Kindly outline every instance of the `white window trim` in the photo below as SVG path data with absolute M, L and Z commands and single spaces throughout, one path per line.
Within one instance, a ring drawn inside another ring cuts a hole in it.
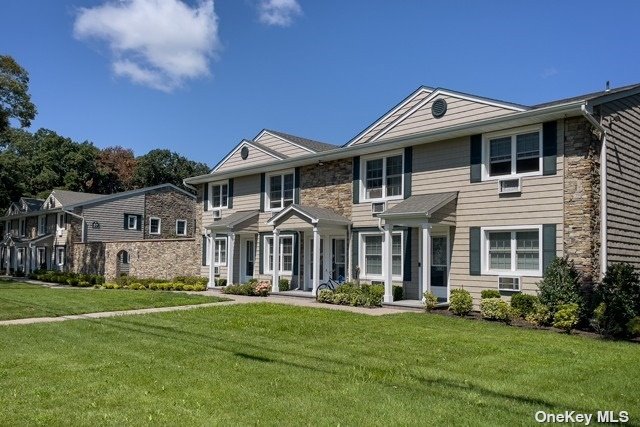
M 148 230 L 149 234 L 154 235 L 160 235 L 161 233 L 161 218 L 157 217 L 150 217 L 149 219 L 149 223 Z M 151 224 L 153 220 L 157 220 L 158 222 L 158 229 L 156 232 L 152 232 L 151 229 Z
M 56 260 L 56 265 L 60 266 L 64 266 L 65 262 L 66 251 L 64 247 L 57 247 L 55 252 Z M 60 252 L 62 252 L 62 256 L 60 256 Z
M 404 151 L 402 150 L 373 154 L 372 155 L 362 156 L 360 162 L 360 202 L 374 202 L 392 200 L 400 200 L 404 199 L 405 182 L 404 181 L 405 160 Z M 366 185 L 366 167 L 367 161 L 370 161 L 379 159 L 383 159 L 382 193 L 386 195 L 386 159 L 389 157 L 393 157 L 402 155 L 401 190 L 400 195 L 386 197 L 386 196 L 378 198 L 367 198 Z
M 283 239 L 291 239 L 292 243 L 292 258 L 294 256 L 295 248 L 293 248 L 294 235 L 280 235 L 279 238 L 280 242 L 279 253 L 279 274 L 286 275 L 292 275 L 293 270 L 282 270 L 283 262 Z M 273 274 L 273 269 L 269 265 L 270 250 L 268 241 L 273 239 L 273 236 L 266 235 L 264 238 L 264 244 L 263 246 L 264 250 L 263 259 L 264 271 L 265 275 L 268 274 Z M 292 259 L 292 269 L 293 267 L 293 258 Z
M 212 182 L 208 184 L 208 206 L 209 210 L 217 210 L 228 209 L 229 191 L 229 180 L 220 181 Z M 222 186 L 227 185 L 227 201 L 225 205 L 214 207 L 213 204 L 213 188 L 217 186 Z
M 522 276 L 534 277 L 542 277 L 543 249 L 543 242 L 542 225 L 524 225 L 520 226 L 509 226 L 481 227 L 481 267 L 482 275 L 524 277 Z M 511 270 L 493 270 L 489 269 L 489 240 L 486 235 L 490 232 L 505 232 L 528 231 L 537 231 L 539 238 L 539 268 L 536 270 L 516 270 L 516 247 L 513 243 L 515 238 L 512 234 L 511 257 Z
M 127 214 L 127 230 L 137 230 L 137 215 L 129 214 Z M 131 223 L 130 218 L 134 217 L 133 227 L 131 227 Z
M 358 260 L 360 268 L 361 274 L 360 278 L 366 280 L 372 280 L 379 281 L 384 280 L 384 274 L 376 275 L 372 274 L 366 275 L 366 259 L 365 236 L 382 236 L 385 234 L 381 232 L 364 232 L 359 234 L 359 260 Z M 404 249 L 404 234 L 401 230 L 392 232 L 392 236 L 399 235 L 401 240 L 401 270 L 400 275 L 392 275 L 392 280 L 397 281 L 403 281 L 404 275 L 404 260 L 405 256 Z M 392 268 L 391 259 L 388 268 Z M 385 245 L 384 238 L 382 244 Z
M 538 176 L 543 175 L 543 130 L 542 125 L 535 125 L 525 127 L 510 129 L 484 134 L 482 138 L 482 181 L 490 181 L 507 179 L 519 177 Z M 516 136 L 522 134 L 534 132 L 536 130 L 539 134 L 539 171 L 522 173 L 516 173 Z M 494 139 L 507 136 L 511 137 L 511 174 L 492 176 L 489 175 L 490 157 L 489 143 L 491 139 Z
M 187 236 L 187 220 L 185 219 L 177 219 L 176 221 L 176 225 L 175 232 L 177 236 Z M 183 222 L 184 224 L 184 233 L 178 233 L 178 224 L 179 222 Z
M 27 233 L 26 232 L 26 218 L 19 218 L 18 227 L 18 233 L 21 237 L 25 237 Z
M 266 212 L 278 212 L 284 209 L 284 175 L 293 175 L 293 191 L 294 191 L 292 203 L 295 203 L 295 193 L 296 183 L 295 170 L 291 168 L 290 170 L 280 171 L 269 173 L 265 175 L 265 195 L 264 193 L 265 200 L 264 207 Z M 270 178 L 274 176 L 281 176 L 282 190 L 282 194 L 280 199 L 281 203 L 281 207 L 277 208 L 271 208 L 270 189 Z
M 46 215 L 39 215 L 38 218 L 38 228 L 37 232 L 38 236 L 41 236 L 46 234 Z
M 214 265 L 215 267 L 226 266 L 229 255 L 228 252 L 228 246 L 227 237 L 216 237 L 214 240 L 217 242 L 224 242 L 225 248 L 225 258 L 221 260 L 221 250 L 216 250 L 215 242 L 213 242 L 212 249 L 216 252 L 214 255 Z M 218 261 L 215 260 L 218 259 Z

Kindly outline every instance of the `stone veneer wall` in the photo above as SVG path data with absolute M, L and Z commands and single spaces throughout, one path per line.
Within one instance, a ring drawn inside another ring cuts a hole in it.
M 146 193 L 145 198 L 144 239 L 163 239 L 187 237 L 191 239 L 194 235 L 195 199 L 171 189 L 163 189 Z M 161 219 L 161 233 L 157 235 L 153 234 L 149 234 L 149 217 L 157 217 Z M 187 236 L 176 236 L 176 220 L 183 219 L 187 221 Z
M 565 158 L 564 179 L 564 226 L 563 235 L 565 255 L 571 259 L 582 274 L 586 283 L 592 283 L 599 279 L 600 271 L 599 263 L 600 249 L 600 216 L 599 211 L 600 195 L 599 160 L 600 142 L 591 130 L 591 126 L 583 116 L 564 120 L 565 132 L 564 154 Z
M 117 254 L 122 250 L 128 251 L 130 256 L 130 275 L 142 278 L 159 278 L 170 279 L 176 276 L 191 276 L 200 274 L 200 257 L 194 239 L 170 239 L 172 240 L 134 241 L 81 243 L 77 243 L 72 246 L 71 267 L 72 271 L 90 274 L 103 274 L 108 280 L 112 280 L 116 277 L 117 261 Z
M 346 159 L 326 162 L 322 166 L 314 165 L 301 167 L 300 174 L 301 178 L 300 187 L 300 199 L 301 205 L 322 207 L 331 209 L 347 218 L 351 218 L 353 201 L 352 190 L 352 159 Z

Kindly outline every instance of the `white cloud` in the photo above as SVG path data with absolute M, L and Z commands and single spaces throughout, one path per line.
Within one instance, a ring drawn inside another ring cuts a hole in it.
M 550 67 L 545 69 L 544 69 L 541 75 L 545 79 L 556 75 L 559 74 L 559 70 L 558 70 L 554 67 Z
M 285 27 L 291 25 L 294 18 L 302 14 L 302 9 L 297 0 L 261 0 L 259 6 L 259 12 L 260 20 L 263 24 Z
M 218 34 L 218 20 L 214 10 L 214 0 L 203 0 L 195 7 L 191 7 L 179 0 L 113 0 L 92 8 L 81 8 L 74 24 L 74 34 L 77 39 L 84 40 L 94 38 L 106 41 L 112 53 L 112 67 L 116 75 L 126 77 L 136 83 L 167 92 L 182 86 L 185 80 L 209 75 L 209 59 L 221 49 Z

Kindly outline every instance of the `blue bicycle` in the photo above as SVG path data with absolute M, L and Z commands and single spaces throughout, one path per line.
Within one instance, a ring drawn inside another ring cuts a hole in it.
M 345 278 L 342 276 L 338 276 L 338 278 L 334 280 L 335 279 L 330 279 L 326 282 L 323 283 L 318 286 L 316 293 L 316 298 L 320 291 L 325 289 L 334 291 L 337 287 L 344 283 L 345 283 Z

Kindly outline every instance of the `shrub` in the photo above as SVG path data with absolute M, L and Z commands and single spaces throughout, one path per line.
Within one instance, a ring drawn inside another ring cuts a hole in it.
M 525 318 L 533 312 L 535 304 L 539 301 L 536 296 L 527 294 L 518 293 L 511 296 L 511 306 L 514 312 L 514 314 L 520 317 Z
M 91 282 L 86 281 L 82 280 L 84 281 L 80 281 L 78 284 L 79 287 L 88 287 L 95 286 L 90 283 Z
M 579 308 L 578 304 L 572 303 L 570 304 L 566 304 L 559 306 L 554 316 L 553 325 L 554 327 L 565 330 L 568 334 L 576 326 L 579 320 Z
M 512 313 L 511 308 L 508 303 L 500 298 L 486 298 L 481 300 L 480 305 L 482 317 L 486 319 L 492 320 L 496 320 L 501 321 L 506 323 L 510 323 L 512 319 Z
M 182 288 L 183 291 L 192 291 L 194 290 L 193 285 L 185 284 Z
M 215 286 L 222 287 L 226 286 L 227 284 L 227 279 L 216 279 L 215 282 Z
M 501 298 L 501 295 L 499 291 L 494 289 L 485 289 L 481 291 L 481 299 L 494 298 Z
M 640 314 L 640 279 L 637 273 L 631 265 L 624 263 L 609 265 L 601 284 L 595 288 L 595 299 L 599 304 L 594 312 L 594 319 L 591 324 L 601 335 L 612 337 L 626 337 L 630 335 L 628 327 L 630 322 Z
M 398 285 L 395 285 L 392 287 L 393 301 L 398 301 L 403 300 L 404 296 L 403 291 L 403 287 Z
M 428 291 L 424 293 L 424 302 L 426 310 L 430 312 L 431 311 L 436 308 L 438 303 L 438 299 L 436 295 L 431 292 Z
M 317 296 L 317 301 L 323 303 L 332 303 L 333 301 L 333 297 L 334 293 L 332 290 L 326 289 L 322 289 L 324 290 L 320 290 Z
M 581 292 L 580 276 L 573 263 L 567 258 L 561 258 L 557 257 L 549 266 L 546 270 L 542 281 L 538 284 L 539 290 L 538 294 L 540 302 L 548 307 L 553 316 L 560 305 L 574 303 L 581 307 L 583 306 L 583 300 Z
M 545 326 L 549 324 L 552 317 L 549 308 L 545 305 L 537 301 L 536 301 L 531 312 L 525 318 L 527 322 L 540 326 Z
M 634 337 L 640 335 L 640 316 L 637 316 L 630 320 L 628 324 L 627 325 L 627 330 L 629 334 L 629 335 Z
M 464 316 L 471 312 L 473 308 L 473 300 L 469 292 L 463 289 L 453 289 L 450 294 L 450 299 L 449 310 L 453 313 L 460 316 Z
M 287 279 L 281 278 L 279 281 L 279 290 L 282 291 L 286 291 L 290 290 L 290 281 Z
M 206 286 L 208 282 L 208 278 L 200 276 L 176 276 L 173 280 L 173 282 L 182 283 L 186 285 L 190 285 L 193 286 L 197 285 L 201 285 L 201 284 Z
M 321 290 L 317 299 L 320 302 L 342 305 L 363 306 L 368 307 L 381 306 L 384 294 L 384 286 L 378 285 L 364 285 L 358 286 L 351 283 L 346 283 L 339 286 L 335 291 L 327 290 Z
M 267 282 L 250 282 L 245 284 L 238 284 L 226 286 L 222 289 L 222 293 L 229 294 L 251 296 L 268 296 L 271 289 L 271 285 Z

